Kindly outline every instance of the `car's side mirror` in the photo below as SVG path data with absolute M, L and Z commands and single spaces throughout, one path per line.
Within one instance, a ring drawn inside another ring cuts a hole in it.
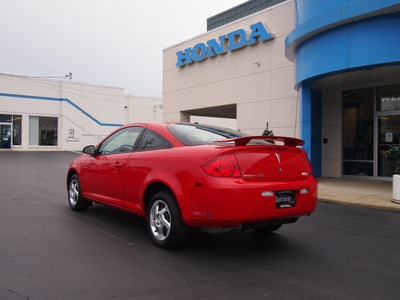
M 91 145 L 87 146 L 83 149 L 83 151 L 82 152 L 86 154 L 89 154 L 93 156 L 95 155 L 95 146 Z

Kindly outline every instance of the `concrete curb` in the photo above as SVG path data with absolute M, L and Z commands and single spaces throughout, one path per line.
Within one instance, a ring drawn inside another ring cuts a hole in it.
M 362 203 L 351 201 L 342 200 L 330 199 L 318 198 L 318 201 L 327 203 L 331 203 L 350 206 L 357 207 L 363 207 L 373 209 L 388 211 L 396 212 L 400 212 L 400 204 L 399 204 L 392 202 L 388 202 L 387 205 L 375 204 Z
M 326 202 L 359 207 L 365 207 L 373 209 L 400 212 L 400 204 L 393 202 L 393 198 L 392 181 L 379 181 L 358 179 L 340 178 L 317 178 L 318 182 L 318 200 L 322 202 Z

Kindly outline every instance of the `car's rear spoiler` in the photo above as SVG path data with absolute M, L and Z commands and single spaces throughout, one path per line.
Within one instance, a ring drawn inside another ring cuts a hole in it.
M 250 140 L 259 140 L 274 141 L 278 141 L 283 142 L 285 146 L 289 146 L 294 147 L 304 145 L 305 143 L 303 140 L 295 138 L 278 136 L 243 136 L 245 137 L 240 137 L 221 140 L 213 141 L 218 143 L 225 142 L 234 142 L 236 146 L 240 146 L 247 145 Z

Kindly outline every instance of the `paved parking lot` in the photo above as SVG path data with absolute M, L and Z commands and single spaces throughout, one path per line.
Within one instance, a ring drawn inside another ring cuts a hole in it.
M 281 228 L 277 233 L 267 236 L 258 236 L 250 232 L 234 232 L 222 235 L 211 235 L 193 231 L 186 247 L 175 251 L 162 250 L 153 246 L 145 228 L 144 219 L 96 204 L 85 213 L 72 212 L 68 206 L 65 178 L 68 165 L 78 154 L 70 152 L 0 152 L 0 189 L 1 193 L 0 226 L 0 299 L 245 299 L 397 299 L 400 292 L 399 276 L 400 264 L 400 213 L 323 203 L 319 203 L 316 211 L 313 215 Z

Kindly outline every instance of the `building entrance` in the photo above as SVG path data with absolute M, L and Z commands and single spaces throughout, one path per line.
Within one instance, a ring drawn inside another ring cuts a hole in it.
M 12 124 L 0 123 L 0 149 L 11 149 L 12 143 Z
M 389 177 L 396 173 L 399 174 L 400 172 L 400 159 L 399 154 L 400 134 L 400 115 L 383 115 L 378 117 L 378 134 L 379 138 L 378 145 L 378 176 Z
M 343 95 L 343 153 L 342 157 L 343 161 L 343 175 L 368 176 L 374 176 L 374 93 L 373 89 L 346 91 Z
M 400 157 L 399 153 L 400 137 L 400 86 L 391 86 L 387 87 L 373 88 L 358 90 L 347 91 L 343 93 L 343 138 L 342 169 L 343 175 L 358 176 L 365 176 L 378 179 L 391 178 L 393 174 L 400 172 Z
M 400 159 L 399 155 L 400 135 L 400 86 L 390 86 L 388 87 L 382 87 L 377 89 L 377 118 L 378 130 L 377 128 L 378 140 L 377 162 L 378 164 L 377 175 L 383 177 L 390 177 L 395 173 L 399 174 L 400 170 Z

